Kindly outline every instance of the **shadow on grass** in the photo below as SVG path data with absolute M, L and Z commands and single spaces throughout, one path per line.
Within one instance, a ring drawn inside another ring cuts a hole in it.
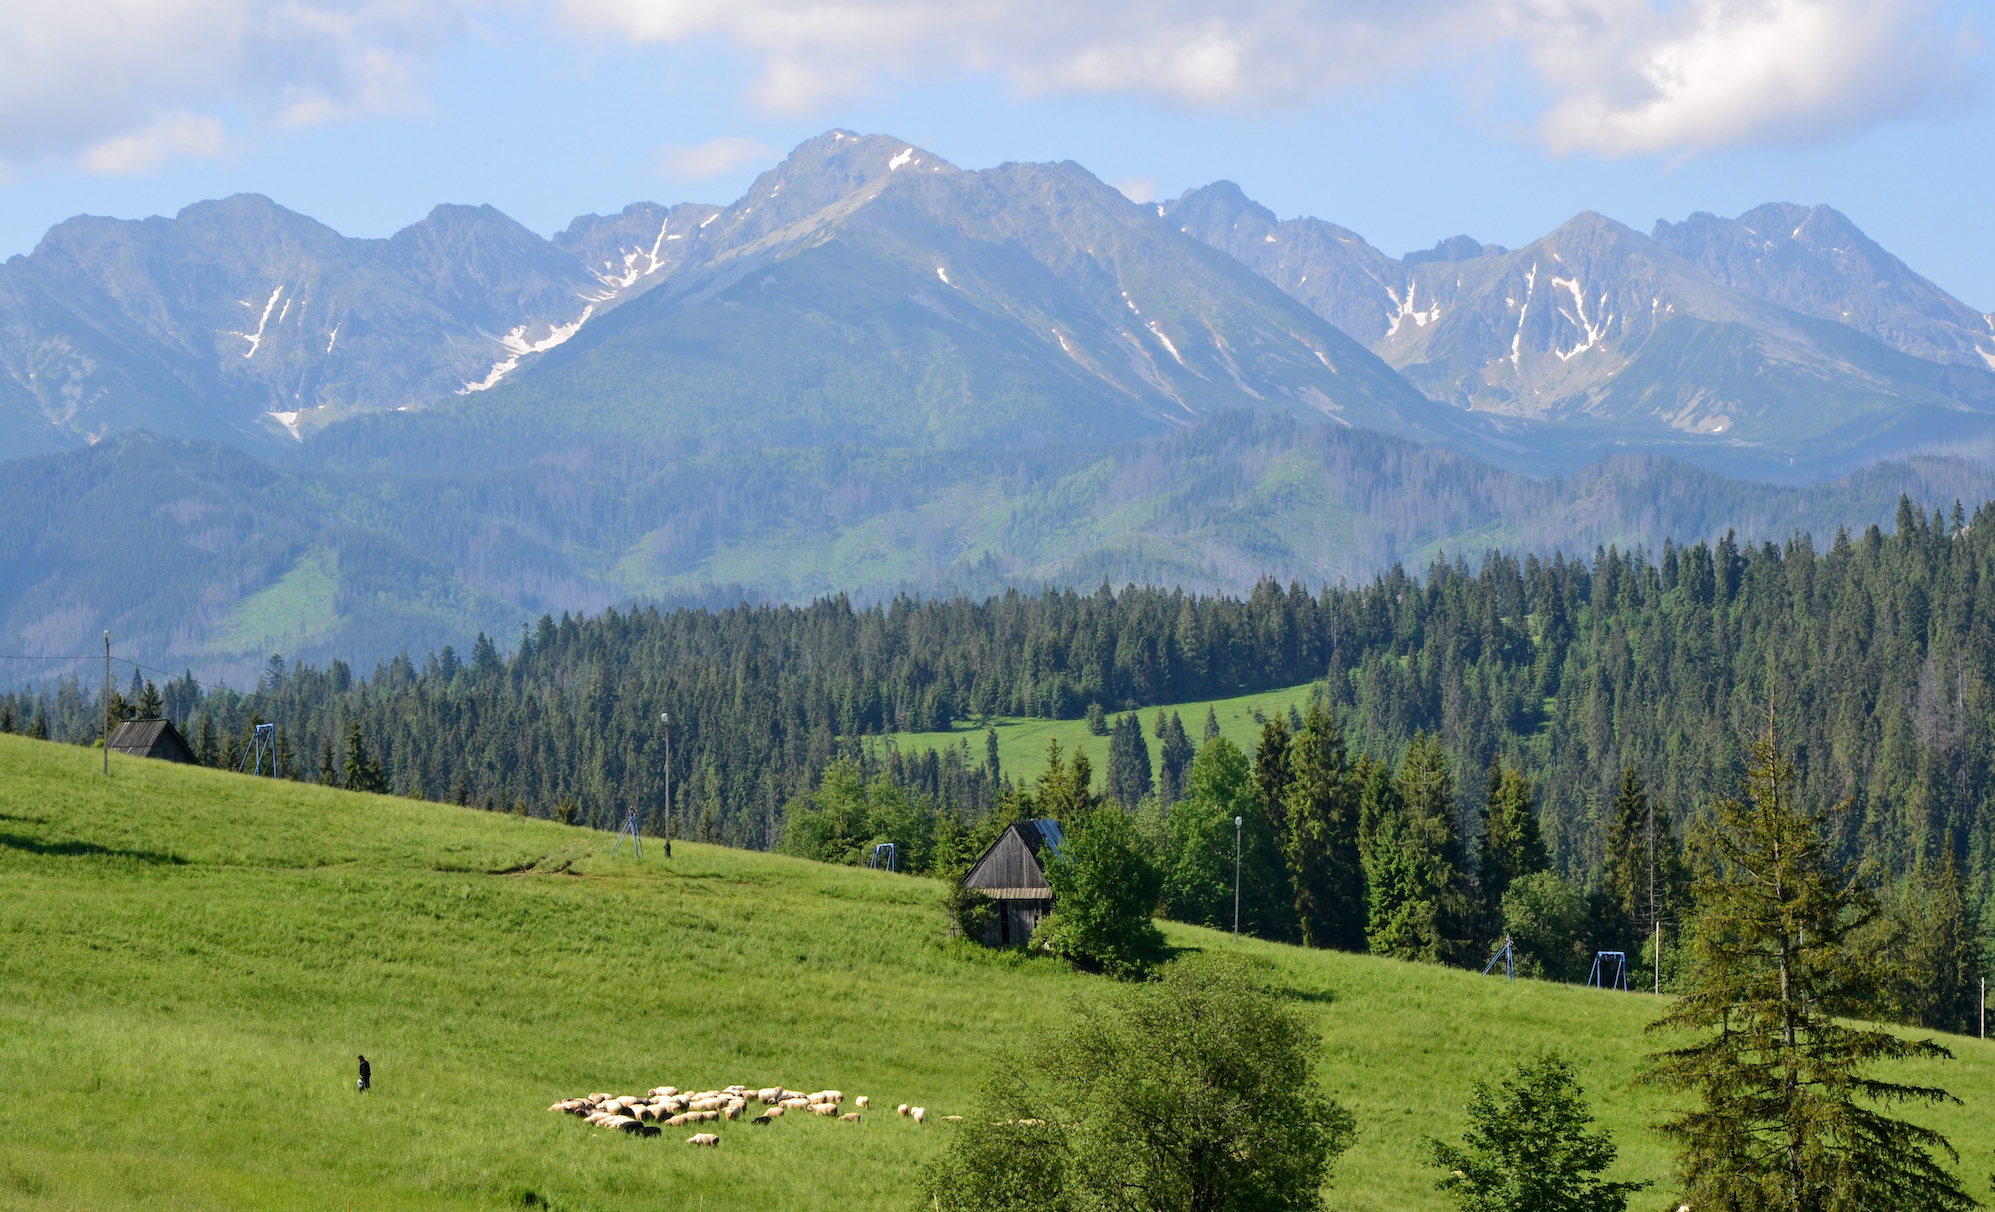
M 168 853 L 113 848 L 83 841 L 46 841 L 14 834 L 0 833 L 0 847 L 48 857 L 92 857 L 122 859 L 143 863 L 167 865 L 186 865 L 187 861 L 179 856 Z

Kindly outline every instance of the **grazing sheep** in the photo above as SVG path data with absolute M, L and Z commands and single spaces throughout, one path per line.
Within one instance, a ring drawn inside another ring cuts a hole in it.
M 757 1122 L 763 1122 L 772 1120 L 782 1117 L 787 1109 L 779 1105 L 770 1108 L 759 1117 Z
M 739 1118 L 745 1104 L 738 1103 L 729 1103 L 723 1111 L 724 1117 L 729 1120 L 735 1120 Z
M 864 1109 L 869 1106 L 869 1096 L 861 1095 L 856 1097 L 855 1103 L 859 1108 Z
M 910 1106 L 907 1104 L 899 1104 L 896 1110 L 897 1115 L 905 1117 L 910 1114 Z
M 630 1117 L 621 1115 L 612 1115 L 604 1118 L 599 1125 L 600 1127 L 618 1130 L 632 1130 L 638 1126 L 638 1121 Z
M 711 1122 L 717 1120 L 721 1117 L 721 1111 L 709 1109 L 697 1113 L 697 1118 L 702 1122 Z
M 679 1092 L 677 1087 L 667 1085 L 654 1088 L 647 1092 L 655 1098 L 675 1096 Z
M 910 1115 L 917 1123 L 924 1122 L 926 1117 L 926 1108 L 917 1106 L 911 1109 Z
M 798 1097 L 794 1098 L 788 1098 L 780 1101 L 778 1105 L 788 1109 L 801 1109 L 811 1105 L 806 1098 Z
M 694 1117 L 688 1113 L 681 1113 L 670 1116 L 665 1122 L 668 1126 L 682 1126 Z
M 756 1094 L 757 1100 L 766 1105 L 773 1105 L 779 1101 L 783 1092 L 781 1087 L 774 1087 L 760 1089 Z
M 809 1105 L 809 1110 L 820 1116 L 829 1116 L 837 1114 L 836 1104 L 824 1103 Z
M 642 1121 L 651 1121 L 656 1120 L 657 1115 L 656 1109 L 648 1104 L 635 1109 L 636 1118 Z
M 807 1100 L 810 1104 L 815 1105 L 830 1103 L 834 1102 L 828 1091 L 818 1091 L 807 1096 Z
M 720 1143 L 720 1139 L 717 1135 L 710 1133 L 698 1133 L 686 1139 L 688 1144 L 705 1147 L 715 1147 Z
M 843 1122 L 851 1122 L 855 1123 L 860 1122 L 861 1116 L 860 1112 L 844 1113 L 838 1118 Z
M 689 1106 L 689 1110 L 700 1111 L 716 1110 L 723 1105 L 723 1100 L 716 1097 L 701 1097 L 693 1101 Z

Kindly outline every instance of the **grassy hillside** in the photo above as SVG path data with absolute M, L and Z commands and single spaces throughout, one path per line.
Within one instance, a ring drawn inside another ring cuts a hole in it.
M 1016 782 L 1027 783 L 1045 770 L 1048 742 L 1058 740 L 1064 753 L 1071 754 L 1077 747 L 1087 754 L 1099 785 L 1107 770 L 1109 737 L 1092 735 L 1085 720 L 1057 720 L 1021 717 L 996 719 L 990 726 L 998 732 L 1000 767 Z M 1204 721 L 1209 706 L 1216 714 L 1222 735 L 1251 755 L 1259 741 L 1261 725 L 1254 717 L 1257 710 L 1268 717 L 1293 707 L 1300 713 L 1306 706 L 1312 684 L 1306 684 L 1228 699 L 1175 704 L 1163 709 L 1178 712 L 1194 745 L 1202 743 Z M 986 727 L 967 721 L 947 731 L 896 734 L 894 741 L 904 754 L 956 745 L 968 739 L 973 763 L 983 760 Z M 1155 777 L 1161 761 L 1161 743 L 1153 733 L 1157 707 L 1139 711 Z
M 995 1052 L 1026 1048 L 1100 981 L 944 939 L 934 883 L 693 844 L 634 863 L 602 834 L 452 808 L 124 759 L 103 779 L 93 752 L 0 735 L 0 1084 L 0 1208 L 625 1208 L 633 1206 L 909 1207 L 910 1174 L 952 1129 L 874 1114 L 857 1126 L 793 1116 L 765 1129 L 724 1123 L 720 1150 L 608 1135 L 543 1109 L 558 1095 L 672 1085 L 785 1082 L 961 1111 Z M 1656 1000 L 1249 943 L 1275 982 L 1294 990 L 1324 1035 L 1323 1081 L 1358 1115 L 1359 1141 L 1340 1167 L 1332 1206 L 1366 1212 L 1438 1209 L 1421 1137 L 1458 1131 L 1465 1085 L 1547 1044 L 1566 1048 L 1624 1147 L 1623 1175 L 1660 1176 L 1667 1158 L 1645 1130 L 1656 1100 L 1629 1090 Z M 1954 1135 L 1976 1193 L 1995 1164 L 1995 1048 L 1961 1039 L 1956 1064 L 1906 1074 L 1944 1079 L 1966 1102 L 1930 1118 Z M 351 1088 L 355 1053 L 374 1061 L 378 1088 L 363 1098 Z M 1233 947 L 1222 935 L 1171 927 L 1178 946 Z

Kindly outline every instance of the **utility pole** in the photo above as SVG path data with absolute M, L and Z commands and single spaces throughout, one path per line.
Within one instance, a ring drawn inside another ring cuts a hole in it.
M 103 698 L 105 722 L 103 736 L 103 774 L 108 777 L 108 764 L 109 742 L 111 731 L 111 698 L 112 690 L 111 667 L 111 647 L 110 634 L 107 629 L 104 633 L 105 657 L 105 685 Z
M 1985 1040 L 1986 1036 L 1986 992 L 1987 980 L 1985 976 L 1980 980 L 1979 1037 Z
M 663 713 L 660 718 L 664 728 L 665 748 L 664 790 L 665 796 L 665 856 L 670 860 L 672 853 L 671 847 L 672 827 L 671 770 L 670 725 L 669 713 Z
M 1236 872 L 1234 906 L 1234 932 L 1236 944 L 1239 940 L 1240 928 L 1240 883 L 1241 861 L 1241 834 L 1243 818 L 1236 815 L 1234 822 L 1236 829 Z

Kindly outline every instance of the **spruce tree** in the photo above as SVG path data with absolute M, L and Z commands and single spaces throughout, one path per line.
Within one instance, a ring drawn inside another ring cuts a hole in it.
M 136 698 L 135 705 L 135 718 L 144 719 L 158 719 L 164 715 L 163 702 L 156 685 L 148 678 Z
M 1209 704 L 1201 741 L 1201 747 L 1210 743 L 1221 736 L 1221 731 L 1214 707 Z
M 1489 941 L 1500 936 L 1502 929 L 1502 898 L 1516 879 L 1548 869 L 1549 861 L 1540 831 L 1536 801 L 1529 781 L 1515 768 L 1505 768 L 1500 758 L 1491 766 L 1484 816 L 1479 877 Z
M 325 786 L 337 786 L 339 782 L 331 736 L 328 732 L 322 739 L 322 746 L 318 761 L 316 782 Z
M 50 739 L 50 729 L 45 709 L 38 706 L 31 724 L 26 734 L 31 739 L 46 741 Z
M 1106 795 L 1132 811 L 1140 801 L 1150 794 L 1152 787 L 1151 760 L 1139 718 L 1135 713 L 1125 713 L 1117 718 L 1110 732 Z
M 380 767 L 372 758 L 367 750 L 359 722 L 350 723 L 345 743 L 343 788 L 355 791 L 382 793 L 386 791 L 386 780 Z
M 1178 713 L 1173 711 L 1163 728 L 1159 759 L 1158 793 L 1160 801 L 1167 806 L 1183 795 L 1190 766 L 1196 751 L 1184 729 Z
M 1364 951 L 1366 910 L 1365 877 L 1359 854 L 1359 790 L 1350 778 L 1344 739 L 1332 714 L 1319 702 L 1312 702 L 1308 716 L 1290 742 L 1290 778 L 1285 794 L 1284 855 L 1296 895 L 1296 909 L 1306 946 L 1354 951 Z
M 1826 834 L 1827 816 L 1802 806 L 1772 710 L 1749 752 L 1747 797 L 1720 800 L 1709 825 L 1701 829 L 1687 990 L 1650 1029 L 1694 1036 L 1683 1046 L 1655 1053 L 1644 1081 L 1698 1100 L 1660 1128 L 1677 1147 L 1684 1202 L 1701 1212 L 1949 1212 L 1978 1206 L 1936 1155 L 1959 1159 L 1939 1132 L 1883 1114 L 1886 1104 L 1957 1102 L 1943 1088 L 1887 1082 L 1870 1073 L 1878 1062 L 1951 1058 L 1937 1042 L 1907 1040 L 1857 1021 L 1880 1010 L 1879 973 L 1859 940 L 1878 914 L 1878 902 L 1850 868 L 1833 857 Z
M 0 702 L 0 734 L 14 734 L 17 730 L 17 722 L 13 696 L 9 695 L 4 702 Z
M 1278 836 L 1286 836 L 1285 798 L 1290 777 L 1290 733 L 1284 721 L 1277 717 L 1266 720 L 1263 724 L 1259 743 L 1254 756 L 1254 781 L 1271 824 Z
M 993 788 L 997 786 L 1001 778 L 998 735 L 993 727 L 988 729 L 985 742 L 985 762 L 986 776 Z
M 219 766 L 223 760 L 211 712 L 203 712 L 195 746 L 196 755 L 202 765 L 212 767 Z
M 1977 1029 L 1979 981 L 1984 972 L 1979 957 L 1980 918 L 1952 850 L 1946 849 L 1937 865 L 1922 863 L 1892 889 L 1883 931 L 1874 949 L 1894 959 L 1890 998 L 1892 1020 L 1936 1029 L 1972 1034 Z
M 1631 958 L 1652 947 L 1657 924 L 1662 923 L 1666 946 L 1673 937 L 1686 895 L 1687 876 L 1680 847 L 1670 825 L 1669 814 L 1655 803 L 1635 769 L 1630 765 L 1623 770 L 1617 793 L 1611 805 L 1601 884 L 1610 935 Z
M 1456 825 L 1453 782 L 1438 738 L 1419 732 L 1407 746 L 1388 796 L 1374 792 L 1371 808 L 1371 865 L 1379 870 L 1382 886 L 1372 899 L 1368 921 L 1368 943 L 1372 952 L 1427 962 L 1459 964 L 1473 959 L 1472 923 L 1473 909 L 1463 875 L 1459 831 Z

